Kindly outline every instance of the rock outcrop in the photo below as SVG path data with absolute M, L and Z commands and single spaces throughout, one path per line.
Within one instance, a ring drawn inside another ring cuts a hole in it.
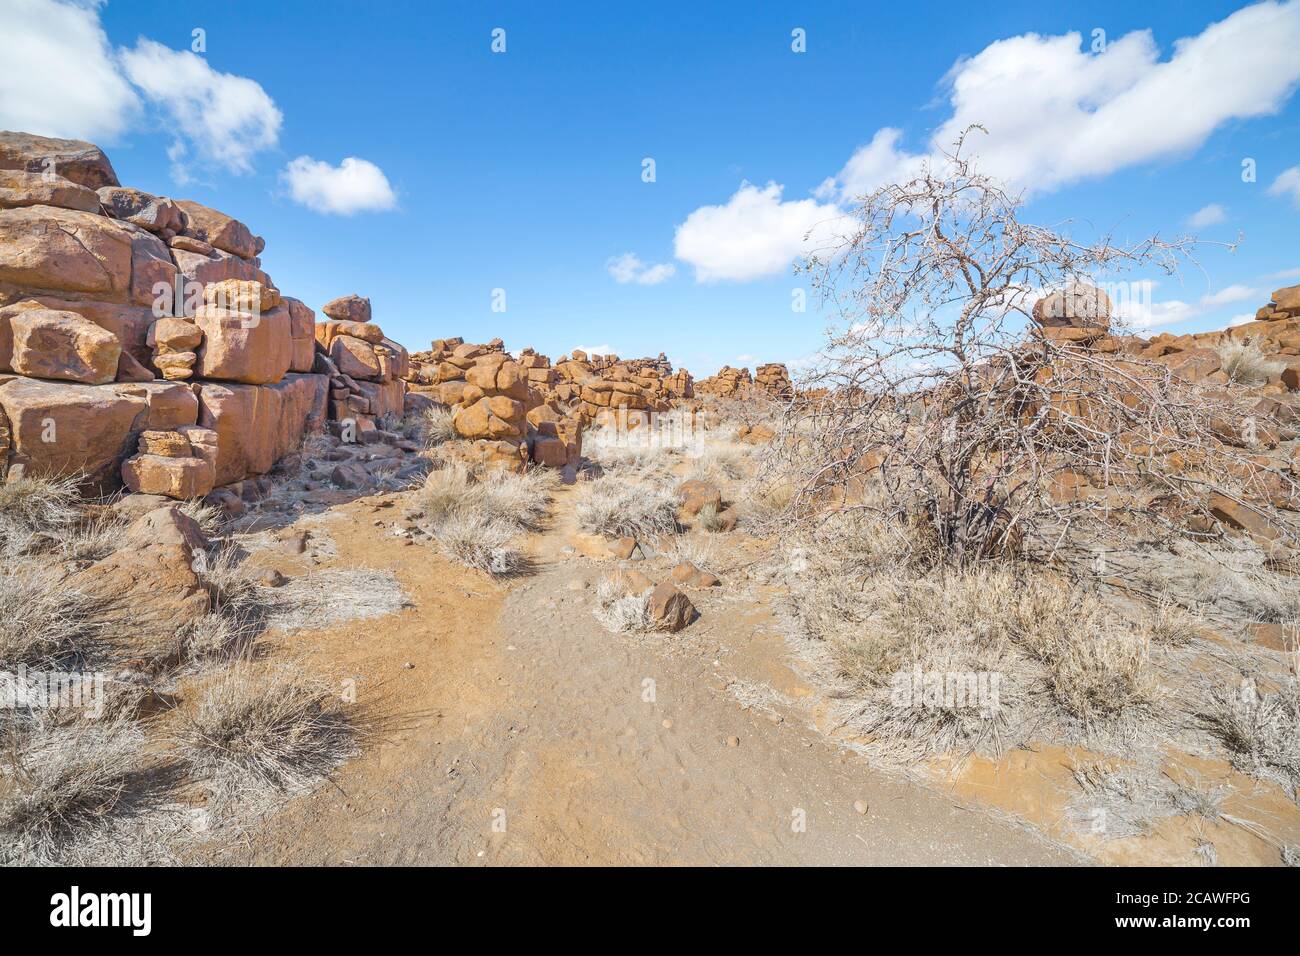
M 361 437 L 375 433 L 377 419 L 403 415 L 408 361 L 407 351 L 372 324 L 370 301 L 352 294 L 326 304 L 323 324 L 302 301 L 282 295 L 260 263 L 265 241 L 239 219 L 201 203 L 161 196 L 121 185 L 105 153 L 90 143 L 0 131 L 0 478 L 76 475 L 96 491 L 127 490 L 181 499 L 200 497 L 266 473 L 333 418 Z

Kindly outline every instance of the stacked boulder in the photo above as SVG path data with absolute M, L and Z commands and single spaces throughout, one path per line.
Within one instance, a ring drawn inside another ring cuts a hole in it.
M 794 387 L 785 364 L 769 363 L 757 368 L 755 375 L 751 376 L 748 368 L 737 369 L 730 366 L 724 366 L 714 375 L 695 384 L 695 393 L 721 398 L 740 399 L 757 394 L 762 394 L 781 401 L 787 401 L 794 397 Z
M 755 387 L 775 399 L 786 402 L 794 396 L 794 389 L 786 365 L 779 363 L 768 363 L 757 368 L 755 374 Z
M 189 499 L 266 472 L 281 458 L 297 449 L 304 435 L 325 425 L 328 378 L 316 373 L 312 310 L 280 293 L 260 264 L 265 243 L 238 220 L 196 202 L 178 201 L 122 186 L 106 154 L 90 143 L 0 131 L 0 477 L 78 475 L 89 490 L 111 491 L 124 483 L 129 490 Z
M 353 294 L 332 300 L 321 307 L 327 319 L 314 324 L 315 340 L 322 353 L 318 360 L 320 370 L 330 376 L 330 419 L 343 424 L 351 421 L 362 435 L 377 430 L 377 422 L 402 417 L 405 405 L 406 379 L 410 371 L 410 356 L 405 348 L 385 335 L 380 327 L 372 322 L 372 309 L 370 300 Z
M 521 470 L 531 461 L 549 467 L 577 466 L 581 458 L 581 425 L 547 397 L 561 382 L 560 372 L 551 367 L 549 358 L 527 348 L 517 359 L 507 353 L 500 338 L 483 345 L 467 343 L 460 337 L 432 341 L 430 350 L 413 355 L 406 375 L 414 393 L 425 395 L 450 408 L 457 439 L 443 444 L 442 454 L 474 465 Z
M 695 392 L 700 395 L 706 395 L 721 398 L 735 398 L 740 397 L 753 386 L 753 380 L 747 367 L 739 369 L 724 365 L 715 375 L 702 380 L 695 385 Z

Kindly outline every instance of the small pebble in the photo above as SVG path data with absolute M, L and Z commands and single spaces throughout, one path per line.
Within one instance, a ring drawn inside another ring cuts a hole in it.
M 665 718 L 662 722 L 662 727 L 666 729 L 671 729 L 673 725 L 672 719 Z
M 415 667 L 414 663 L 409 661 L 403 664 L 403 668 L 409 670 Z
M 726 741 L 727 747 L 739 747 L 740 741 L 738 737 L 733 735 L 728 737 Z
M 863 800 L 858 800 L 854 802 L 853 807 L 856 812 L 861 815 L 865 815 L 868 811 L 868 806 Z

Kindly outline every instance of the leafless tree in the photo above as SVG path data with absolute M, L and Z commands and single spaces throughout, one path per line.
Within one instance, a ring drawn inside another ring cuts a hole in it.
M 1087 519 L 1114 529 L 1138 514 L 1172 527 L 1209 530 L 1227 507 L 1284 535 L 1293 534 L 1266 503 L 1297 491 L 1289 476 L 1262 465 L 1253 452 L 1276 438 L 1276 429 L 1246 392 L 1141 354 L 1141 340 L 1115 335 L 1138 294 L 1112 311 L 1111 299 L 1139 286 L 1115 280 L 1140 268 L 1173 275 L 1190 257 L 1195 239 L 1081 242 L 1059 231 L 1019 221 L 1023 199 L 978 171 L 964 153 L 964 138 L 907 184 L 883 186 L 863 198 L 851 218 L 852 228 L 803 264 L 817 291 L 837 317 L 819 366 L 801 384 L 812 400 L 793 404 L 771 465 L 787 474 L 798 463 L 799 487 L 783 519 L 804 520 L 833 508 L 873 507 L 929 528 L 943 560 L 961 565 L 1005 552 L 1028 538 L 1049 541 Z

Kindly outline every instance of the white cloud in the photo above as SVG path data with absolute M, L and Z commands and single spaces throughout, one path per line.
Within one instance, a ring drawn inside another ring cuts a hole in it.
M 634 253 L 629 252 L 617 257 L 610 258 L 606 263 L 607 272 L 620 284 L 635 283 L 645 285 L 655 285 L 665 281 L 675 275 L 676 267 L 670 263 L 664 263 L 648 266 Z
M 858 149 L 837 175 L 824 181 L 814 193 L 820 199 L 831 199 L 841 193 L 847 200 L 863 195 L 882 183 L 909 181 L 919 173 L 925 161 L 923 156 L 909 155 L 896 148 L 902 134 L 901 130 L 893 128 L 881 128 L 868 144 Z
M 582 351 L 590 357 L 598 355 L 613 355 L 618 354 L 609 344 L 594 346 L 578 346 L 575 350 Z
M 1183 300 L 1166 300 L 1148 305 L 1136 305 L 1130 310 L 1116 309 L 1117 316 L 1127 320 L 1134 330 L 1144 330 L 1185 321 L 1194 317 L 1201 311 L 1195 306 Z
M 1281 173 L 1274 181 L 1268 190 L 1270 195 L 1281 195 L 1289 197 L 1293 205 L 1300 209 L 1300 166 L 1292 166 Z
M 265 90 L 254 80 L 214 70 L 205 59 L 189 51 L 177 51 L 142 37 L 133 49 L 123 51 L 121 57 L 127 77 L 167 114 L 169 125 L 177 134 L 168 155 L 173 159 L 173 173 L 181 183 L 189 178 L 188 164 L 193 156 L 202 165 L 216 166 L 237 174 L 251 172 L 253 155 L 276 146 L 283 116 Z
M 981 170 L 1029 190 L 1048 190 L 1085 178 L 1106 175 L 1120 168 L 1185 153 L 1200 146 L 1217 127 L 1231 120 L 1275 114 L 1300 82 L 1300 4 L 1269 1 L 1241 9 L 1196 35 L 1175 41 L 1171 58 L 1162 61 L 1150 30 L 1135 31 L 1109 43 L 1103 53 L 1086 52 L 1077 31 L 1057 37 L 1029 33 L 992 43 L 975 56 L 957 63 L 947 77 L 951 115 L 934 131 L 927 153 L 948 148 L 970 124 L 984 124 L 989 134 L 975 134 L 967 147 L 979 156 Z M 897 131 L 886 127 L 853 155 L 831 184 L 819 190 L 824 199 L 836 190 L 843 201 L 897 178 L 922 156 L 899 151 Z M 1299 171 L 1284 188 L 1300 195 Z
M 391 209 L 396 205 L 396 197 L 385 175 L 378 166 L 366 160 L 355 157 L 345 158 L 337 168 L 308 156 L 300 156 L 287 164 L 281 175 L 294 201 L 315 211 L 326 214 L 349 215 L 364 211 L 379 211 Z
M 842 215 L 838 207 L 811 199 L 781 201 L 783 186 L 770 182 L 762 189 L 743 181 L 740 187 L 725 205 L 704 206 L 694 210 L 675 231 L 675 256 L 694 267 L 697 282 L 709 282 L 723 280 L 746 281 L 783 272 L 806 249 L 804 236 L 812 230 L 822 231 Z
M 1206 294 L 1194 302 L 1174 299 L 1151 303 L 1139 295 L 1126 300 L 1121 298 L 1114 309 L 1116 317 L 1124 320 L 1133 330 L 1140 331 L 1187 321 L 1205 316 L 1224 306 L 1250 300 L 1263 301 L 1266 294 L 1254 288 L 1241 284 L 1231 284 L 1218 291 Z M 1232 319 L 1229 324 L 1240 324 L 1241 315 Z M 1251 313 L 1245 319 L 1253 320 L 1255 314 Z
M 1225 221 L 1227 217 L 1225 208 L 1221 204 L 1213 203 L 1205 206 L 1198 210 L 1189 217 L 1187 221 L 1190 227 L 1200 229 L 1219 224 Z
M 0 128 L 58 137 L 113 140 L 125 131 L 139 106 L 137 95 L 120 74 L 94 4 L 48 0 L 6 0 L 0 6 Z
M 1255 320 L 1255 313 L 1244 313 L 1233 317 L 1229 320 L 1228 325 L 1230 327 L 1242 325 Z
M 1201 300 L 1201 305 L 1208 308 L 1229 304 L 1242 301 L 1261 298 L 1261 294 L 1258 290 L 1241 284 L 1232 284 L 1216 292 L 1205 295 Z

